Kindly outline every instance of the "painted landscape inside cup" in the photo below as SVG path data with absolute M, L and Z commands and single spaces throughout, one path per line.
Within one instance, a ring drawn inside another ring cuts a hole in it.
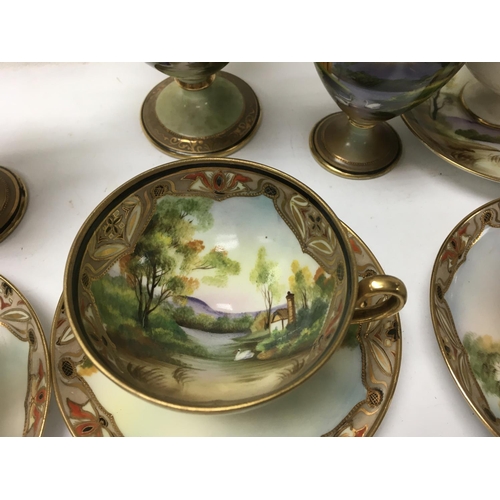
M 335 279 L 325 272 L 310 255 L 303 253 L 298 240 L 276 210 L 272 200 L 264 196 L 230 198 L 219 202 L 209 198 L 168 195 L 158 199 L 155 213 L 132 253 L 123 257 L 103 276 L 92 284 L 92 290 L 101 320 L 111 340 L 115 343 L 122 359 L 128 358 L 137 365 L 137 357 L 145 362 L 134 375 L 146 382 L 149 377 L 170 393 L 191 401 L 238 400 L 240 393 L 251 396 L 274 390 L 303 369 L 322 328 L 335 288 Z

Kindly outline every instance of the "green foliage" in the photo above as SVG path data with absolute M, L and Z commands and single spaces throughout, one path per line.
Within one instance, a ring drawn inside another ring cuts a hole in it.
M 357 84 L 369 88 L 378 86 L 382 84 L 387 84 L 388 80 L 386 80 L 362 71 L 357 71 L 347 70 L 347 75 L 348 73 L 350 79 Z
M 106 274 L 99 280 L 92 282 L 91 290 L 97 304 L 100 316 L 103 322 L 107 325 L 116 327 L 126 319 L 134 317 L 137 310 L 137 304 L 134 293 L 128 285 L 125 278 L 121 276 L 113 277 Z
M 486 134 L 482 134 L 473 129 L 469 129 L 463 130 L 464 129 L 459 129 L 455 131 L 456 134 L 475 141 L 479 141 L 491 143 L 500 143 L 500 136 L 494 136 Z
M 278 262 L 267 260 L 267 253 L 265 247 L 261 246 L 258 251 L 256 263 L 254 268 L 250 274 L 250 279 L 258 288 L 263 286 L 270 287 L 279 287 L 279 277 Z
M 194 325 L 197 318 L 192 308 L 188 306 L 180 306 L 182 307 L 173 308 L 171 312 L 175 320 L 179 325 L 188 327 L 193 328 L 198 328 L 190 325 Z
M 500 343 L 494 342 L 490 336 L 478 336 L 470 332 L 464 334 L 463 344 L 469 356 L 469 359 L 473 373 L 482 383 L 485 391 L 500 397 Z
M 342 346 L 351 350 L 357 348 L 359 348 L 359 343 L 357 338 L 357 334 L 359 330 L 359 325 L 355 324 L 351 324 L 348 329 L 342 343 Z
M 294 260 L 291 265 L 292 274 L 289 278 L 290 291 L 295 295 L 296 305 L 308 309 L 310 303 L 320 292 L 312 274 L 308 266 L 301 267 L 298 261 Z
M 137 319 L 144 328 L 149 328 L 149 315 L 168 299 L 191 295 L 199 287 L 199 281 L 190 275 L 194 270 L 213 271 L 202 278 L 203 283 L 219 287 L 225 287 L 229 276 L 240 274 L 240 264 L 227 256 L 226 252 L 215 247 L 206 253 L 203 241 L 194 239 L 195 232 L 208 231 L 213 225 L 213 217 L 211 213 L 212 200 L 201 197 L 179 197 L 168 195 L 158 201 L 155 213 L 142 236 L 138 240 L 133 254 L 120 259 L 120 267 L 136 297 L 137 305 Z
M 267 315 L 266 320 L 266 327 L 270 329 L 271 317 L 271 311 L 273 303 L 285 294 L 285 288 L 280 279 L 279 267 L 277 262 L 268 260 L 266 250 L 263 245 L 258 251 L 256 263 L 250 274 L 250 280 L 261 293 L 263 298 Z
M 248 314 L 244 314 L 243 316 L 236 318 L 232 319 L 231 321 L 233 326 L 231 327 L 233 332 L 243 332 L 250 331 L 250 329 L 253 323 L 254 319 L 252 315 Z
M 175 329 L 169 330 L 171 329 L 163 327 L 157 328 L 153 327 L 149 335 L 154 340 L 168 347 L 171 352 L 190 354 L 200 357 L 207 357 L 207 350 L 199 344 L 189 341 L 187 335 L 181 330 L 185 338 L 181 340 L 180 335 L 176 335 Z M 179 328 L 171 319 L 169 321 Z
M 160 330 L 163 330 L 163 337 L 166 341 L 173 339 L 184 342 L 188 341 L 188 336 L 172 317 L 168 310 L 159 309 L 151 315 L 150 328 L 148 335 L 154 338 L 154 335 L 157 335 L 158 340 L 162 339 L 158 335 Z M 156 334 L 153 334 L 153 330 L 157 330 Z
M 86 356 L 85 356 L 80 364 L 80 367 L 83 368 L 90 368 L 94 367 L 94 365 L 90 359 Z
M 230 331 L 232 322 L 230 318 L 228 316 L 224 315 L 224 316 L 219 317 L 215 320 L 214 324 L 215 324 L 216 331 L 222 331 L 226 332 Z
M 225 287 L 227 284 L 228 275 L 239 275 L 241 267 L 239 263 L 233 260 L 227 258 L 227 254 L 225 252 L 217 251 L 213 249 L 204 257 L 199 267 L 203 269 L 215 269 L 215 276 L 205 276 L 202 278 L 202 282 L 208 285 L 219 287 Z
M 226 315 L 216 318 L 207 314 L 200 314 L 196 315 L 193 309 L 188 306 L 180 306 L 182 307 L 172 308 L 171 312 L 173 319 L 181 326 L 198 330 L 215 333 L 232 333 L 249 331 L 253 323 L 254 319 L 252 316 L 247 314 L 240 317 L 231 317 Z
M 137 309 L 138 305 L 134 293 L 123 276 L 112 277 L 105 274 L 100 280 L 93 282 L 91 289 L 98 307 L 99 314 L 111 339 L 122 348 L 140 357 L 151 357 L 163 360 L 171 360 L 171 356 L 179 353 L 207 357 L 207 351 L 196 343 L 191 341 L 182 328 L 175 322 L 167 308 L 159 308 L 151 314 L 150 325 L 147 329 L 143 328 L 137 320 Z
M 319 290 L 319 296 L 325 300 L 329 300 L 327 299 L 332 296 L 335 288 L 335 284 L 334 280 L 331 276 L 327 275 L 323 272 L 316 277 L 315 283 Z
M 286 328 L 288 331 L 305 328 L 316 322 L 319 318 L 323 321 L 328 309 L 328 303 L 324 300 L 320 298 L 316 298 L 313 302 L 309 310 L 301 309 L 297 312 L 295 324 L 288 324 Z
M 328 308 L 328 303 L 321 298 L 317 297 L 313 302 L 309 309 L 300 309 L 297 314 L 295 323 L 288 324 L 284 330 L 273 331 L 269 336 L 257 344 L 256 349 L 261 352 L 267 352 L 271 351 L 271 357 L 285 357 L 311 348 L 321 331 Z

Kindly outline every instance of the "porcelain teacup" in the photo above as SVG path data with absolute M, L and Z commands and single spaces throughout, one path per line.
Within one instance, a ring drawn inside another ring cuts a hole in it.
M 158 167 L 133 178 L 107 197 L 87 219 L 74 241 L 66 267 L 64 293 L 67 314 L 75 335 L 90 361 L 116 383 L 140 397 L 171 408 L 203 412 L 221 412 L 251 407 L 287 392 L 315 373 L 340 345 L 351 323 L 373 321 L 396 313 L 406 302 L 406 288 L 399 279 L 389 276 L 369 276 L 358 283 L 358 272 L 351 244 L 342 225 L 329 206 L 308 187 L 287 174 L 263 165 L 239 159 L 188 159 Z
M 500 128 L 500 63 L 496 62 L 470 62 L 465 64 L 476 80 L 466 84 L 462 92 L 462 102 L 466 108 L 477 120 L 486 125 L 496 128 Z

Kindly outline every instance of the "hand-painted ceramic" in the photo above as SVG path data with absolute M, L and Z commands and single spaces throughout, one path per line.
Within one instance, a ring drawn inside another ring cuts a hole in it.
M 362 125 L 370 125 L 377 121 L 385 121 L 395 117 L 424 101 L 448 81 L 458 70 L 462 63 L 423 63 L 417 62 L 403 63 L 399 62 L 381 63 L 344 63 L 316 63 L 316 67 L 324 85 L 339 106 L 352 120 Z
M 177 409 L 210 412 L 240 409 L 267 401 L 295 387 L 321 367 L 340 344 L 350 324 L 396 313 L 404 304 L 407 292 L 399 279 L 374 275 L 357 284 L 355 261 L 341 224 L 328 206 L 308 188 L 287 175 L 269 167 L 245 161 L 208 159 L 174 162 L 141 174 L 112 193 L 89 217 L 74 242 L 66 268 L 64 298 L 71 326 L 85 353 L 101 371 L 123 387 L 151 401 Z M 386 301 L 374 302 L 366 299 L 385 296 Z
M 500 309 L 497 304 L 500 291 L 500 200 L 497 199 L 477 209 L 460 222 L 448 236 L 440 249 L 434 265 L 431 281 L 430 303 L 432 319 L 437 339 L 444 358 L 454 378 L 466 399 L 486 426 L 496 435 L 500 435 L 500 329 Z
M 465 109 L 461 99 L 462 91 L 467 84 L 476 81 L 468 69 L 465 67 L 439 91 L 424 103 L 406 113 L 402 117 L 408 127 L 432 151 L 450 163 L 464 170 L 484 178 L 495 181 L 500 181 L 500 129 L 491 127 L 481 123 Z
M 0 167 L 0 242 L 4 240 L 17 226 L 23 217 L 27 208 L 28 198 L 26 187 L 21 179 L 11 171 L 3 167 Z
M 398 315 L 361 325 L 352 325 L 342 344 L 325 365 L 315 375 L 291 392 L 267 404 L 236 413 L 203 415 L 182 413 L 150 403 L 129 393 L 104 376 L 86 357 L 78 343 L 68 320 L 61 301 L 55 313 L 51 338 L 51 354 L 54 364 L 54 380 L 57 402 L 70 432 L 75 436 L 101 437 L 118 436 L 367 436 L 373 435 L 384 417 L 389 406 L 396 386 L 401 360 L 401 327 Z M 347 228 L 349 242 L 355 257 L 360 279 L 383 271 L 373 255 L 363 242 Z
M 234 75 L 220 71 L 227 63 L 159 63 L 148 63 L 171 77 L 157 85 L 147 96 L 142 107 L 142 123 L 145 133 L 152 143 L 165 153 L 178 158 L 190 157 L 225 156 L 244 146 L 256 132 L 260 119 L 260 107 L 257 97 L 248 84 Z
M 149 64 L 159 71 L 188 84 L 198 84 L 209 79 L 228 64 L 227 62 L 152 62 L 147 64 Z
M 492 62 L 474 62 L 465 64 L 476 80 L 467 83 L 462 92 L 462 102 L 465 108 L 480 122 L 491 127 L 500 128 L 500 63 Z
M 343 112 L 331 115 L 320 121 L 313 129 L 310 139 L 310 146 L 314 156 L 320 164 L 332 172 L 352 178 L 369 178 L 384 174 L 391 168 L 400 155 L 401 145 L 398 135 L 387 123 L 382 123 L 402 113 L 424 101 L 447 82 L 456 73 L 463 63 L 361 63 L 341 63 L 323 62 L 315 64 L 322 82 Z
M 41 436 L 45 424 L 51 388 L 51 376 L 47 348 L 44 334 L 34 310 L 13 284 L 0 275 L 0 436 L 35 437 Z

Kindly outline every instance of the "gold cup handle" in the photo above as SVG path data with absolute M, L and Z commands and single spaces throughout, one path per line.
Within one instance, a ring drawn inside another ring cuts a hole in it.
M 396 277 L 385 275 L 378 275 L 365 278 L 358 283 L 358 297 L 355 306 L 352 323 L 363 323 L 383 319 L 392 316 L 401 310 L 405 305 L 407 298 L 407 291 L 403 282 Z M 386 299 L 370 305 L 369 298 L 386 295 Z

